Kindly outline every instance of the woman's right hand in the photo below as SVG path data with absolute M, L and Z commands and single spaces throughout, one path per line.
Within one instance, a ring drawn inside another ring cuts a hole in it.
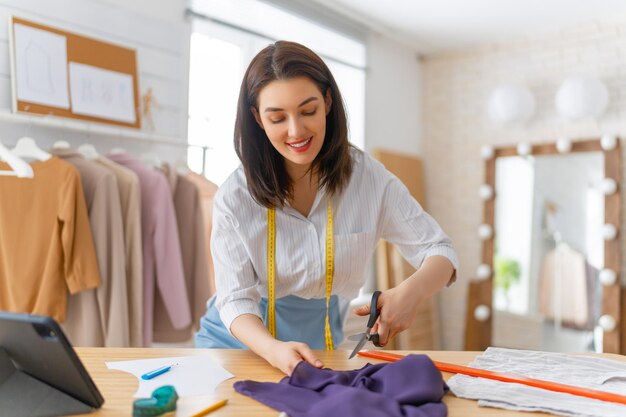
M 268 331 L 259 317 L 251 314 L 244 314 L 239 316 L 232 322 L 231 327 L 232 333 L 236 337 L 258 355 L 290 377 L 297 364 L 303 360 L 320 369 L 324 365 L 315 355 L 307 344 L 299 342 L 285 342 L 275 339 Z
M 267 362 L 287 375 L 290 376 L 297 364 L 303 360 L 320 369 L 324 365 L 314 354 L 307 344 L 299 342 L 285 342 L 274 340 L 275 342 L 267 346 L 262 355 Z

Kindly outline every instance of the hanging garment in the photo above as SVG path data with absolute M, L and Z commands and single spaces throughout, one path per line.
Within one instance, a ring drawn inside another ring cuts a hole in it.
M 568 355 L 557 353 L 496 348 L 490 347 L 469 365 L 471 367 L 571 385 L 596 390 L 622 394 L 626 391 L 626 362 L 581 355 Z M 448 383 L 452 392 L 458 397 L 478 400 L 479 406 L 491 407 L 522 411 L 543 412 L 564 416 L 584 417 L 622 417 L 626 415 L 626 405 L 604 401 L 517 384 L 482 378 L 477 378 L 458 374 L 449 379 Z
M 188 341 L 192 338 L 193 331 L 197 329 L 200 320 L 206 310 L 206 306 L 209 296 L 209 279 L 208 268 L 201 202 L 199 192 L 195 185 L 184 177 L 177 174 L 168 164 L 163 164 L 162 171 L 168 180 L 172 192 L 180 240 L 185 280 L 192 318 L 192 325 L 182 329 L 175 329 L 170 320 L 160 293 L 156 293 L 154 315 L 154 342 L 172 343 Z
M 79 173 L 72 165 L 56 157 L 30 163 L 35 177 L 27 179 L 0 176 L 0 310 L 48 315 L 60 322 L 65 322 L 67 307 L 67 292 L 74 294 L 100 285 L 100 276 Z M 0 170 L 8 169 L 8 165 L 0 161 Z
M 303 360 L 298 364 L 290 377 L 286 377 L 278 383 L 247 381 L 239 381 L 234 384 L 235 390 L 275 409 L 286 413 L 291 417 L 326 417 L 331 416 L 354 417 L 446 417 L 448 408 L 441 400 L 448 389 L 440 373 L 429 358 L 425 355 L 409 355 L 397 362 L 373 365 L 367 364 L 362 369 L 347 371 L 336 371 L 329 369 L 318 369 Z
M 590 316 L 588 305 L 587 278 L 585 257 L 565 243 L 559 243 L 556 248 L 545 255 L 542 263 L 539 287 L 540 311 L 545 318 L 555 321 L 566 326 L 583 329 L 588 325 Z
M 51 152 L 74 166 L 79 171 L 89 215 L 89 219 L 101 277 L 101 285 L 95 290 L 71 296 L 68 303 L 68 316 L 64 328 L 73 344 L 79 346 L 129 347 L 128 314 L 128 302 L 126 284 L 124 243 L 122 217 L 117 180 L 110 171 L 87 159 L 75 150 L 53 148 Z
M 212 227 L 213 201 L 214 197 L 218 190 L 218 186 L 201 175 L 191 172 L 190 172 L 185 175 L 186 178 L 194 183 L 198 189 L 200 193 L 202 208 L 206 247 L 206 255 L 208 260 L 209 278 L 209 297 L 216 293 L 215 292 L 214 266 L 210 248 Z
M 598 321 L 602 314 L 602 285 L 599 279 L 599 274 L 600 270 L 596 268 L 588 262 L 585 262 L 586 274 L 586 281 L 588 308 L 589 313 L 588 322 L 585 328 L 589 330 L 593 329 Z
M 129 339 L 131 347 L 143 347 L 143 264 L 141 222 L 141 193 L 139 179 L 133 171 L 103 157 L 99 157 L 94 161 L 111 171 L 116 176 L 120 198 L 124 236 L 124 243 L 126 266 L 126 278 L 128 302 L 129 326 Z
M 108 158 L 136 173 L 140 181 L 141 191 L 144 288 L 144 345 L 149 347 L 153 339 L 153 328 L 155 291 L 159 290 L 173 325 L 177 330 L 191 325 L 191 317 L 182 263 L 179 237 L 171 192 L 163 174 L 145 167 L 141 162 L 127 154 L 109 154 Z

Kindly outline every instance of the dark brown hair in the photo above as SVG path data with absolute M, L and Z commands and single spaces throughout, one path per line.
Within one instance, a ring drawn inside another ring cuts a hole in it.
M 257 123 L 252 112 L 253 107 L 258 110 L 258 100 L 260 92 L 266 85 L 275 80 L 286 80 L 298 77 L 306 77 L 315 83 L 325 98 L 328 91 L 332 100 L 330 111 L 326 116 L 326 131 L 323 146 L 311 166 L 311 171 L 319 174 L 319 186 L 324 188 L 331 194 L 341 190 L 347 183 L 352 172 L 352 164 L 346 115 L 342 98 L 335 80 L 327 66 L 319 56 L 309 49 L 297 43 L 285 41 L 279 41 L 266 47 L 254 57 L 245 73 L 240 92 L 235 126 L 234 143 L 237 154 L 243 165 L 249 191 L 256 202 L 265 207 L 281 207 L 293 194 L 291 179 L 287 173 L 283 157 L 271 144 L 265 132 Z

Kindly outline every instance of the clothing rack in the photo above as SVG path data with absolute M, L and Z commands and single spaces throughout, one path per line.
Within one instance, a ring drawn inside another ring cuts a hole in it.
M 173 136 L 159 135 L 147 132 L 120 127 L 112 127 L 97 123 L 66 119 L 50 115 L 46 115 L 40 116 L 15 113 L 5 110 L 0 110 L 0 121 L 31 126 L 36 126 L 47 127 L 57 129 L 84 132 L 90 135 L 93 134 L 101 135 L 119 139 L 126 139 L 153 144 L 158 144 L 186 148 L 192 147 L 202 149 L 202 174 L 204 174 L 204 169 L 207 157 L 207 151 L 212 150 L 209 146 L 190 144 L 179 140 Z
M 47 115 L 42 116 L 28 115 L 18 113 L 14 113 L 5 110 L 0 112 L 0 121 L 35 126 L 48 127 L 58 129 L 69 130 L 109 136 L 114 138 L 127 139 L 152 143 L 155 144 L 163 144 L 181 147 L 195 147 L 204 149 L 205 151 L 211 149 L 208 146 L 194 145 L 182 142 L 173 136 L 159 135 L 143 131 L 139 131 L 127 128 L 106 126 L 98 123 L 66 119 L 59 117 Z

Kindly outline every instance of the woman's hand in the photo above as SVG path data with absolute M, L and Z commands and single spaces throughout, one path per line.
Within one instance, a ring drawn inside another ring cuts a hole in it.
M 449 282 L 455 271 L 450 261 L 442 256 L 431 256 L 425 260 L 419 270 L 395 287 L 382 292 L 378 299 L 378 308 L 380 315 L 376 323 L 372 329 L 372 333 L 379 333 L 379 345 L 385 346 L 389 340 L 402 331 L 410 327 L 414 320 L 420 303 L 433 295 Z M 370 309 L 369 304 L 354 309 L 354 313 L 360 316 L 369 315 Z
M 380 315 L 376 323 L 372 329 L 372 333 L 379 333 L 379 346 L 385 346 L 389 340 L 405 329 L 409 328 L 415 318 L 418 307 L 421 300 L 419 297 L 412 293 L 402 283 L 396 287 L 385 291 L 381 293 L 378 299 L 378 307 Z M 354 309 L 355 314 L 362 316 L 370 315 L 370 305 L 368 304 Z
M 308 345 L 304 343 L 290 341 L 286 342 L 275 340 L 275 343 L 269 344 L 261 354 L 267 362 L 287 375 L 290 376 L 297 364 L 303 360 L 320 369 L 324 365 L 315 355 Z
M 315 355 L 307 344 L 293 341 L 287 342 L 280 341 L 274 338 L 268 331 L 259 317 L 251 314 L 244 314 L 239 316 L 232 322 L 231 327 L 232 333 L 236 337 L 258 355 L 262 357 L 273 366 L 290 376 L 293 370 L 298 363 L 303 360 L 320 369 L 324 365 Z

